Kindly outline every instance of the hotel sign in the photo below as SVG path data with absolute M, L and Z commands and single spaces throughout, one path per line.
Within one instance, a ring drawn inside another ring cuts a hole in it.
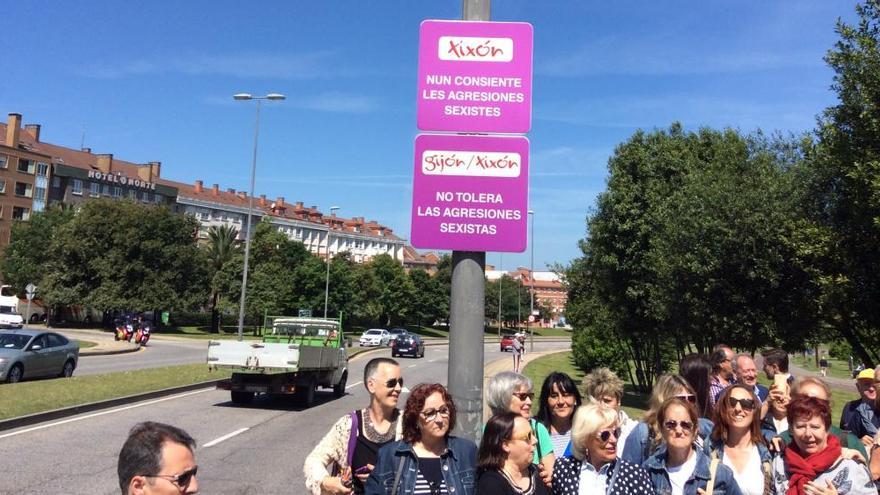
M 156 187 L 155 183 L 146 181 L 139 179 L 129 178 L 123 175 L 117 175 L 93 170 L 89 170 L 88 174 L 88 178 L 97 180 L 102 182 L 116 184 L 148 190 L 155 191 Z

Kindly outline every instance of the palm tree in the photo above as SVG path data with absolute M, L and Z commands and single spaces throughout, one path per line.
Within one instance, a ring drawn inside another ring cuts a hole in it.
M 209 240 L 206 250 L 213 269 L 214 273 L 218 272 L 223 268 L 226 263 L 230 261 L 238 248 L 237 243 L 238 231 L 235 227 L 227 225 L 221 226 L 212 226 L 208 231 L 208 236 Z M 211 322 L 211 333 L 219 333 L 219 313 L 217 308 L 219 301 L 219 292 L 216 287 L 212 283 Z

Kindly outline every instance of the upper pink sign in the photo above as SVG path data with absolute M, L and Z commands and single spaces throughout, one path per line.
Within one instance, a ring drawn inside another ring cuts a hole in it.
M 421 23 L 419 53 L 417 115 L 417 125 L 420 130 L 435 131 L 497 133 L 527 133 L 531 125 L 533 30 L 529 23 L 453 21 L 428 20 Z

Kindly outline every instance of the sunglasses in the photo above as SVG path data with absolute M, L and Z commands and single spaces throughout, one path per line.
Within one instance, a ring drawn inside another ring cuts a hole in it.
M 389 379 L 389 380 L 385 382 L 386 387 L 393 389 L 394 388 L 399 384 L 402 388 L 404 382 L 402 376 L 401 378 L 393 379 Z
M 684 421 L 667 420 L 663 424 L 666 429 L 670 431 L 674 431 L 677 427 L 681 427 L 683 431 L 688 431 L 686 432 L 692 431 L 693 427 L 693 423 L 688 421 Z
M 198 470 L 198 466 L 196 466 L 191 469 L 177 475 L 161 475 L 157 474 L 153 475 L 144 475 L 142 476 L 166 479 L 177 486 L 182 489 L 186 489 L 192 480 L 192 478 L 196 476 Z
M 532 440 L 534 437 L 533 431 L 532 433 L 531 429 L 526 435 L 517 437 L 512 435 L 511 439 L 514 440 L 521 440 L 530 444 L 531 444 Z
M 728 397 L 727 400 L 728 406 L 731 408 L 735 408 L 738 403 L 744 411 L 751 411 L 755 410 L 756 406 L 756 402 L 752 399 L 748 398 L 744 399 L 737 399 L 733 397 Z
M 445 418 L 450 416 L 450 409 L 445 406 L 441 406 L 440 408 L 436 409 L 427 410 L 420 413 L 421 417 L 426 421 L 434 421 L 439 415 Z
M 597 433 L 597 437 L 603 442 L 608 442 L 613 434 L 615 439 L 619 439 L 621 434 L 621 428 L 618 427 L 611 430 L 604 430 Z
M 680 395 L 675 395 L 674 397 L 691 403 L 692 404 L 696 404 L 697 400 L 696 396 L 691 394 L 682 394 Z
M 532 391 L 527 393 L 513 393 L 512 395 L 517 398 L 521 401 L 525 401 L 526 399 L 533 400 L 535 395 Z

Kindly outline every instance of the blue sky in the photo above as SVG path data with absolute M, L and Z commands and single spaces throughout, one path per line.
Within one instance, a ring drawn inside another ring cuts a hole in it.
M 461 1 L 299 1 L 255 2 L 207 1 L 105 2 L 82 0 L 75 2 L 26 1 L 3 6 L 1 47 L 6 70 L 0 81 L 0 113 L 21 112 L 26 123 L 41 123 L 44 141 L 78 148 L 85 128 L 85 146 L 134 162 L 162 161 L 164 178 L 189 182 L 199 179 L 244 191 L 248 186 L 254 122 L 253 103 L 233 102 L 232 93 L 286 93 L 288 101 L 263 105 L 256 192 L 320 207 L 341 206 L 340 215 L 365 217 L 391 226 L 399 236 L 409 237 L 419 23 L 425 19 L 455 19 L 461 16 Z M 829 90 L 832 74 L 821 59 L 837 38 L 833 28 L 838 16 L 851 23 L 855 18 L 853 1 L 746 2 L 671 1 L 667 2 L 599 2 L 496 0 L 492 6 L 492 20 L 532 22 L 535 32 L 531 161 L 531 204 L 535 212 L 535 266 L 568 261 L 580 254 L 576 242 L 585 236 L 585 218 L 605 184 L 607 158 L 636 129 L 664 128 L 677 119 L 690 129 L 702 126 L 805 132 L 813 128 L 816 114 L 836 100 Z M 529 252 L 504 255 L 504 269 L 528 265 Z M 489 252 L 486 262 L 497 265 L 499 254 Z

